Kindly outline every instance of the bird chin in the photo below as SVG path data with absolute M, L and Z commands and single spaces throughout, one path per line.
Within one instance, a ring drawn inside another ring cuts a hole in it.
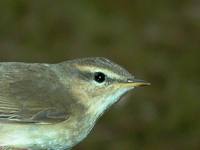
M 129 91 L 134 88 L 127 88 L 129 89 L 125 88 L 127 89 L 120 89 L 118 90 L 113 94 L 112 95 L 107 97 L 105 101 L 104 99 L 104 102 L 100 105 L 102 106 L 101 111 L 103 112 L 110 108 L 111 106 L 118 102 L 122 99 L 122 96 L 123 98 L 125 94 L 126 95 L 128 91 Z
M 125 99 L 129 91 L 132 91 L 130 90 L 134 89 L 134 86 L 133 88 L 125 89 L 123 93 L 118 97 L 118 99 L 114 104 L 119 102 Z

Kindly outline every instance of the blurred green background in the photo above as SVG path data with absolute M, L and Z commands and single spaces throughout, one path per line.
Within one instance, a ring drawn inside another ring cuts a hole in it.
M 0 61 L 48 62 L 53 63 L 69 59 L 94 56 L 101 56 L 109 58 L 125 67 L 137 77 L 144 79 L 152 83 L 150 87 L 141 88 L 131 92 L 128 98 L 120 102 L 116 105 L 100 119 L 92 132 L 87 139 L 74 148 L 74 150 L 200 150 L 200 98 L 199 98 L 200 86 L 200 1 L 196 0 L 115 0 L 72 1 L 62 0 L 57 1 L 53 0 L 34 0 L 30 1 L 24 0 L 5 0 L 0 2 Z

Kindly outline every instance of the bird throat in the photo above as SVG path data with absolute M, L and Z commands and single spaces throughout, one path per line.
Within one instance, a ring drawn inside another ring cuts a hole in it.
M 107 109 L 108 109 L 114 104 L 119 101 L 122 96 L 129 90 L 127 89 L 120 89 L 116 91 L 114 91 L 116 92 L 109 95 L 102 96 L 102 95 L 98 97 L 97 96 L 94 100 L 93 99 L 89 105 L 88 112 L 93 120 L 94 120 L 94 124 L 98 118 L 102 116 Z

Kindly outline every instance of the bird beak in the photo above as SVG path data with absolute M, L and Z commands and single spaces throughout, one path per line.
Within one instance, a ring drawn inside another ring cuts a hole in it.
M 128 79 L 127 82 L 121 84 L 125 87 L 131 87 L 132 88 L 137 87 L 146 86 L 150 85 L 150 83 L 143 80 L 137 79 Z

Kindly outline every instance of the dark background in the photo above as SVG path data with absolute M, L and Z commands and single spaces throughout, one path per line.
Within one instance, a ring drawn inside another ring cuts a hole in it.
M 76 150 L 200 150 L 200 100 L 199 96 L 200 88 L 200 11 L 200 0 L 194 0 L 103 0 L 99 1 L 95 0 L 78 1 L 57 0 L 34 0 L 30 1 L 26 0 L 5 0 L 0 2 L 0 61 L 48 62 L 53 63 L 76 58 L 94 56 L 103 56 L 109 58 L 125 67 L 137 77 L 144 79 L 152 83 L 150 87 L 141 88 L 131 92 L 129 97 L 125 100 L 116 105 L 99 120 L 92 133 L 84 141 L 74 148 Z

